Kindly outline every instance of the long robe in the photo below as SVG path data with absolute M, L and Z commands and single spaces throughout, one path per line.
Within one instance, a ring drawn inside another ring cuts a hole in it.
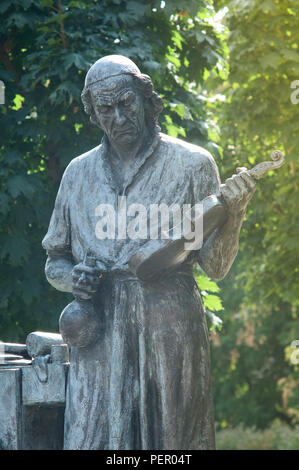
M 129 271 L 128 264 L 130 257 L 144 246 L 147 240 L 127 238 L 101 239 L 97 237 L 95 228 L 99 219 L 96 207 L 100 204 L 110 204 L 116 211 L 120 195 L 125 196 L 127 207 L 135 202 L 148 208 L 152 204 L 196 204 L 207 196 L 218 192 L 220 182 L 217 167 L 211 155 L 202 148 L 158 132 L 147 147 L 137 156 L 135 169 L 120 190 L 110 165 L 111 151 L 108 140 L 104 138 L 101 145 L 71 161 L 63 176 L 48 231 L 42 244 L 48 253 L 71 255 L 75 264 L 81 262 L 88 250 L 106 267 L 110 274 L 105 276 L 93 300 L 99 321 L 99 334 L 95 343 L 84 348 L 71 347 L 65 418 L 64 449 L 168 449 L 213 449 L 215 445 L 210 373 L 210 358 L 207 325 L 200 294 L 192 274 L 192 267 L 198 260 L 198 251 L 191 251 L 188 259 L 173 272 L 151 281 L 140 281 Z

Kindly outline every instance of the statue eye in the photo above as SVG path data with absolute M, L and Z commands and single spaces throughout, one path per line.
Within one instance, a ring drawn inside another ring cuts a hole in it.
M 107 114 L 111 112 L 112 107 L 108 105 L 98 105 L 98 109 L 100 113 L 105 114 Z
M 128 106 L 132 104 L 134 100 L 135 96 L 133 92 L 129 92 L 127 93 L 126 93 L 122 101 L 125 106 Z

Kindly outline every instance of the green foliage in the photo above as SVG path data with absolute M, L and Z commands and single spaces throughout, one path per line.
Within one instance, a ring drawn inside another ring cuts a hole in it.
M 222 162 L 220 167 L 223 178 L 231 176 L 237 166 L 251 167 L 261 161 L 268 160 L 272 150 L 279 148 L 285 152 L 286 160 L 284 167 L 266 176 L 257 183 L 257 190 L 248 210 L 246 219 L 241 232 L 239 255 L 228 277 L 220 283 L 225 313 L 223 317 L 224 326 L 219 337 L 214 341 L 213 354 L 213 373 L 217 420 L 224 425 L 242 423 L 248 426 L 266 427 L 276 416 L 291 424 L 299 421 L 298 379 L 299 369 L 290 360 L 290 343 L 299 338 L 298 305 L 298 261 L 299 257 L 298 230 L 298 173 L 299 169 L 298 150 L 299 143 L 298 124 L 299 106 L 291 103 L 291 83 L 299 78 L 298 59 L 299 32 L 298 27 L 299 4 L 296 0 L 238 1 L 216 1 L 219 8 L 228 7 L 224 20 L 228 30 L 226 34 L 229 56 L 229 71 L 228 80 L 221 83 L 215 82 L 214 92 L 225 96 L 226 102 L 214 101 L 210 111 L 217 116 L 217 123 L 221 130 Z
M 168 1 L 164 4 L 157 0 L 148 1 L 100 0 L 72 1 L 50 0 L 3 0 L 0 5 L 1 20 L 0 31 L 0 78 L 5 84 L 5 105 L 0 106 L 1 141 L 0 148 L 0 280 L 1 288 L 0 311 L 0 338 L 7 341 L 23 341 L 28 333 L 34 329 L 57 330 L 58 316 L 70 297 L 53 289 L 47 284 L 44 274 L 45 253 L 40 246 L 46 232 L 62 172 L 71 159 L 97 145 L 101 138 L 100 131 L 90 125 L 80 100 L 85 74 L 91 64 L 101 56 L 114 53 L 126 55 L 136 62 L 145 73 L 151 74 L 156 90 L 162 94 L 166 105 L 161 120 L 163 130 L 172 135 L 181 135 L 199 144 L 207 145 L 207 131 L 204 99 L 195 95 L 196 86 L 203 86 L 203 74 L 214 67 L 221 58 L 221 47 L 214 28 L 210 23 L 213 11 L 211 1 Z
M 270 427 L 263 431 L 260 431 L 253 428 L 244 429 L 244 428 L 241 424 L 235 428 L 229 428 L 216 433 L 216 448 L 219 450 L 298 450 L 299 446 L 299 426 L 293 429 L 276 421 Z
M 211 280 L 199 267 L 194 267 L 194 276 L 201 293 L 205 310 L 207 316 L 211 322 L 210 331 L 213 331 L 217 329 L 221 330 L 222 324 L 222 320 L 212 312 L 217 312 L 223 310 L 222 302 L 219 295 L 220 289 L 216 282 Z

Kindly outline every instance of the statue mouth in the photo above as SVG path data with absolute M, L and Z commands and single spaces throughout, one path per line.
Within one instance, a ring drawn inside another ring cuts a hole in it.
M 123 126 L 117 127 L 119 126 L 115 126 L 113 129 L 113 133 L 114 135 L 131 134 L 136 132 L 136 127 L 133 123 L 129 122 L 126 122 Z
M 136 133 L 136 130 L 132 127 L 128 128 L 115 131 L 113 134 L 113 135 L 114 140 L 116 138 L 129 137 L 134 137 Z
M 132 133 L 132 129 L 125 129 L 127 130 L 117 131 L 116 134 L 119 135 L 124 135 Z
M 115 130 L 114 134 L 118 134 L 118 135 L 122 134 L 126 134 L 131 133 L 134 131 L 134 128 L 131 126 L 129 127 L 118 129 Z

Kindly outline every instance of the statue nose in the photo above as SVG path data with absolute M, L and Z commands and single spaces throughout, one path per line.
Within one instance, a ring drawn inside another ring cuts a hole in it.
M 115 106 L 115 117 L 118 124 L 122 124 L 126 121 L 126 117 L 124 112 L 123 109 L 122 110 L 120 106 Z

